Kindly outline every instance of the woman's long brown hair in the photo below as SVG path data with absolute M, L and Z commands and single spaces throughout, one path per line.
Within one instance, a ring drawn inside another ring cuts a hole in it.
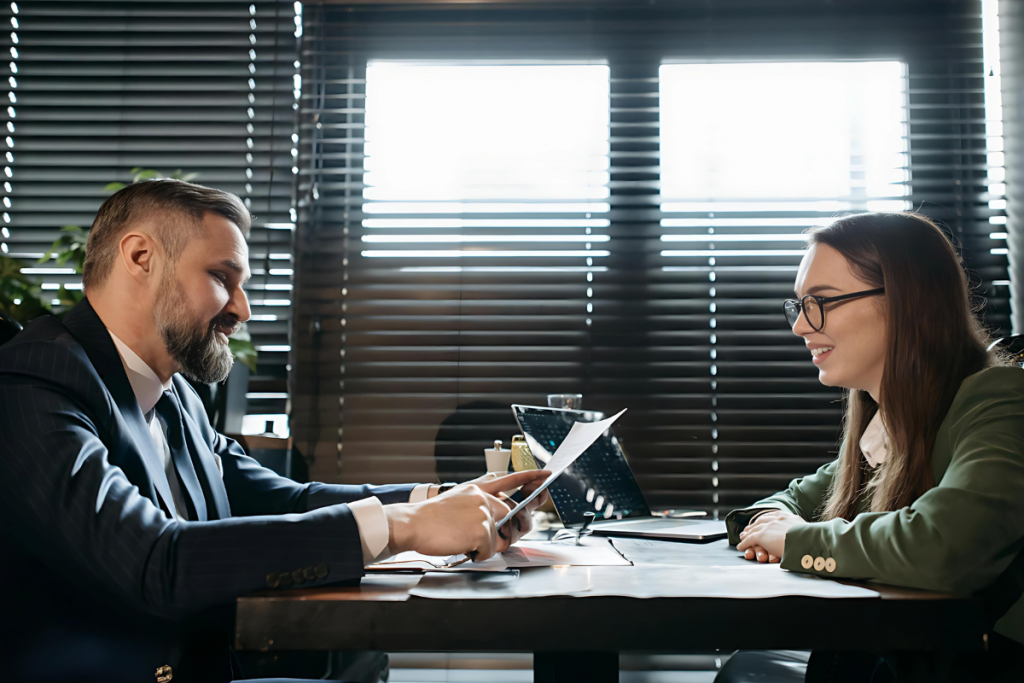
M 937 432 L 964 378 L 996 362 L 986 350 L 987 336 L 974 315 L 966 273 L 950 240 L 936 224 L 924 216 L 911 213 L 873 213 L 845 217 L 809 233 L 809 243 L 829 245 L 845 257 L 853 273 L 872 288 L 885 287 L 885 296 L 878 302 L 884 306 L 888 340 L 878 405 L 865 390 L 847 390 L 842 453 L 820 520 L 852 519 L 858 511 L 858 502 L 866 492 L 871 495 L 873 511 L 900 510 L 934 486 L 931 458 Z M 859 442 L 868 423 L 879 409 L 889 437 L 889 453 L 872 478 L 865 468 Z

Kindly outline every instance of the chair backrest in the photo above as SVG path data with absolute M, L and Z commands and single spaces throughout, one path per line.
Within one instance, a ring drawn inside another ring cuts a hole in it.
M 22 325 L 12 318 L 0 311 L 0 346 L 4 345 L 22 330 Z
M 1013 335 L 994 340 L 989 346 L 987 350 L 992 350 L 997 348 L 1007 353 L 1016 362 L 1024 365 L 1024 335 Z

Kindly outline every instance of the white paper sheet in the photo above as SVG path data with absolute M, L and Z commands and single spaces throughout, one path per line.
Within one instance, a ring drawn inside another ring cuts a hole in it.
M 445 565 L 453 564 L 465 558 L 465 554 L 448 557 L 429 556 L 413 551 L 406 551 L 395 556 L 366 567 L 368 571 L 390 571 L 409 570 L 450 572 L 471 571 L 504 571 L 509 568 L 500 553 L 484 561 L 478 562 L 465 562 L 455 567 L 444 568 Z
M 541 485 L 522 501 L 501 520 L 495 525 L 500 528 L 544 490 L 570 465 L 598 439 L 627 409 L 624 409 L 615 415 L 598 422 L 575 422 L 569 433 L 558 447 L 545 467 L 551 474 Z
M 502 553 L 480 562 L 465 562 L 453 568 L 441 568 L 464 559 L 466 555 L 457 555 L 449 557 L 428 556 L 412 551 L 403 552 L 394 557 L 366 567 L 370 571 L 385 571 L 410 570 L 452 572 L 472 571 L 481 572 L 501 572 L 510 569 L 557 566 L 630 566 L 631 562 L 625 558 L 605 538 L 588 538 L 583 541 L 584 545 L 578 546 L 566 543 L 552 543 L 545 541 L 522 541 Z
M 553 543 L 541 541 L 521 541 L 502 554 L 505 564 L 510 568 L 518 568 L 548 566 L 628 566 L 632 563 L 621 555 L 605 538 L 588 538 L 583 541 L 584 545 L 577 546 L 570 543 Z
M 781 570 L 778 565 L 751 563 L 749 567 L 730 568 L 722 567 L 559 567 L 524 570 L 517 576 L 510 573 L 452 576 L 429 574 L 409 592 L 414 596 L 444 599 L 500 599 L 545 596 L 566 596 L 579 597 L 618 596 L 640 599 L 675 598 L 708 598 L 753 599 L 792 596 L 847 599 L 852 598 L 880 598 L 876 591 L 860 586 L 845 585 L 824 578 Z

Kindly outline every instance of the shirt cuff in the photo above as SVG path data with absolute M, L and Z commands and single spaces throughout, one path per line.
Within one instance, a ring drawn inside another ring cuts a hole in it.
M 348 504 L 358 528 L 362 549 L 364 565 L 368 565 L 378 560 L 382 555 L 386 554 L 390 537 L 389 527 L 382 503 L 375 497 L 369 497 Z
M 414 487 L 410 493 L 408 503 L 418 503 L 427 500 L 431 484 L 421 484 Z

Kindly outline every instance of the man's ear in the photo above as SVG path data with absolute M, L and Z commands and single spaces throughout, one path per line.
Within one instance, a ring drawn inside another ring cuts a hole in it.
M 144 233 L 138 232 L 129 232 L 121 240 L 119 244 L 119 255 L 121 264 L 132 278 L 142 282 L 149 279 L 154 275 L 157 253 L 156 244 L 152 237 Z

